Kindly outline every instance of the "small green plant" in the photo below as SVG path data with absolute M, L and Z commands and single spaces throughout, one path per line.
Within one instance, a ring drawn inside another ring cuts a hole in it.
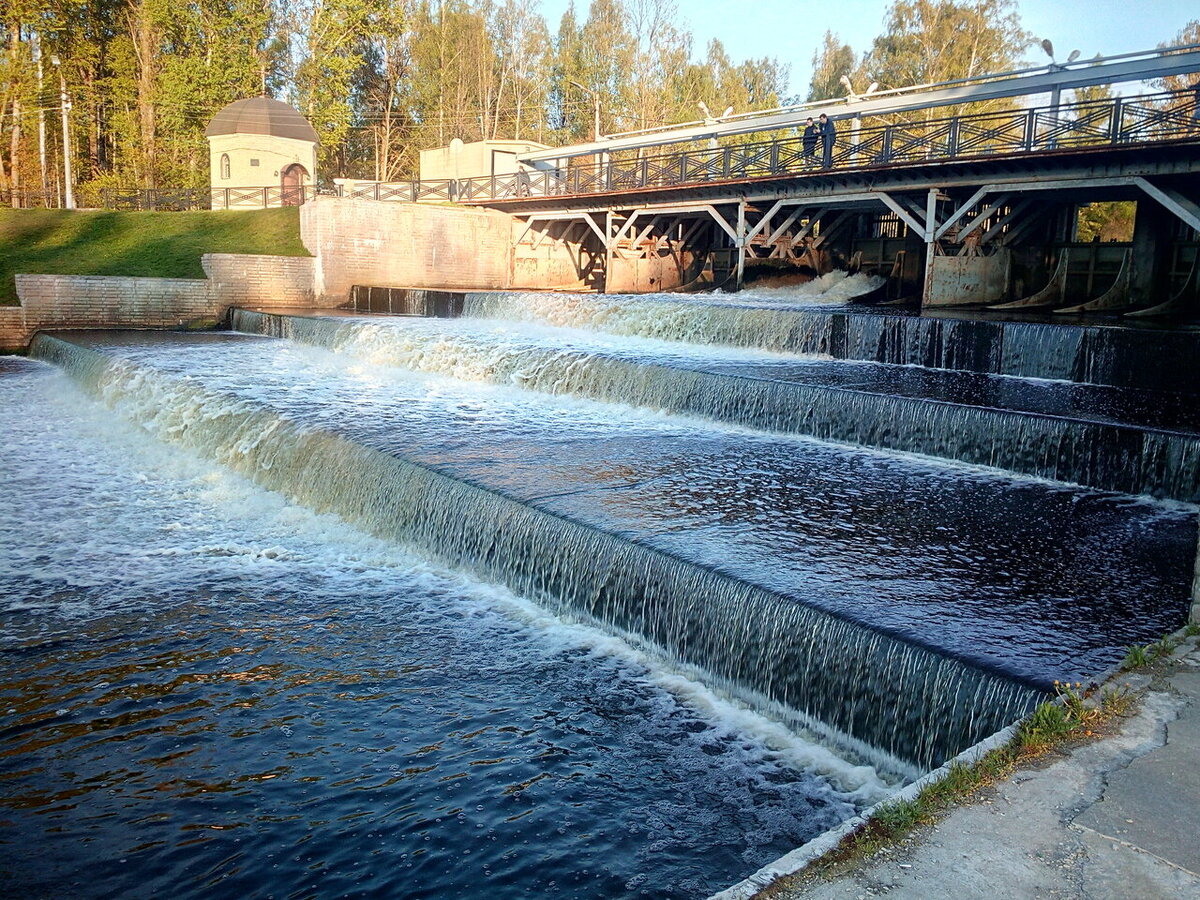
M 923 815 L 922 805 L 916 800 L 896 800 L 885 804 L 878 809 L 873 818 L 874 823 L 880 828 L 889 833 L 908 830 L 919 822 Z
M 1058 739 L 1069 732 L 1072 726 L 1065 707 L 1051 700 L 1040 704 L 1018 729 L 1017 739 L 1023 751 L 1027 753 L 1039 753 L 1046 749 Z
M 1177 645 L 1169 636 L 1164 636 L 1157 641 L 1149 646 L 1148 649 L 1154 658 L 1169 656 L 1173 652 Z
M 1123 665 L 1124 668 L 1131 669 L 1138 668 L 1147 665 L 1151 660 L 1151 654 L 1148 647 L 1139 645 L 1132 645 L 1127 650 Z
M 1084 724 L 1089 715 L 1089 711 L 1085 705 L 1082 691 L 1082 683 L 1078 682 L 1073 684 L 1069 682 L 1060 683 L 1057 679 L 1054 684 L 1057 696 L 1062 700 L 1069 724 L 1074 725 Z
M 960 762 L 950 764 L 946 777 L 938 785 L 944 785 L 945 791 L 953 795 L 959 795 L 974 789 L 979 783 L 979 776 L 971 767 Z
M 1200 635 L 1200 624 L 1193 622 L 1188 624 L 1185 626 L 1184 633 L 1185 637 L 1192 637 Z
M 1128 683 L 1119 687 L 1113 686 L 1106 687 L 1101 694 L 1100 701 L 1100 712 L 1106 718 L 1124 716 L 1128 713 L 1133 703 L 1133 698 Z

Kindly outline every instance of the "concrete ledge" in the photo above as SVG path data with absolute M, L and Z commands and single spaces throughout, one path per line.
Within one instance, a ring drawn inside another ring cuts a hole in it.
M 951 759 L 862 813 L 823 833 L 764 867 L 737 884 L 712 896 L 708 900 L 748 900 L 779 879 L 800 872 L 813 862 L 836 848 L 844 839 L 864 826 L 883 807 L 894 802 L 915 800 L 926 787 L 945 779 L 953 764 L 971 765 L 988 753 L 1011 742 L 1019 725 L 1018 721 L 963 751 Z
M 183 279 L 119 276 L 17 274 L 15 278 L 20 306 L 0 308 L 0 351 L 24 351 L 37 331 L 47 329 L 136 328 L 155 329 L 176 328 L 200 321 L 221 321 L 231 306 L 267 309 L 315 306 L 314 276 L 317 261 L 313 258 L 231 254 L 205 254 L 201 260 L 207 279 Z

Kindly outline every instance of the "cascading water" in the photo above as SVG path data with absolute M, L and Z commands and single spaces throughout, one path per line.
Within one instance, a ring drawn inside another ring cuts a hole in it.
M 797 433 L 869 447 L 913 452 L 1106 489 L 1193 501 L 1200 500 L 1200 421 L 1193 407 L 1140 393 L 1095 386 L 1031 383 L 1020 379 L 857 363 L 630 338 L 606 341 L 571 329 L 489 326 L 485 320 L 355 319 L 285 316 L 237 310 L 233 324 L 239 331 L 288 338 L 358 356 L 375 364 L 399 366 L 458 378 L 516 385 L 553 394 L 582 396 L 709 418 L 758 429 Z
M 467 316 L 595 329 L 619 335 L 633 335 L 707 344 L 720 344 L 805 354 L 823 354 L 834 358 L 1100 384 L 1117 383 L 1129 388 L 1196 393 L 1194 362 L 1200 351 L 1200 331 L 1164 331 L 1153 327 L 1120 328 L 1009 321 L 972 311 L 969 318 L 957 318 L 953 310 L 938 316 L 920 316 L 875 309 L 836 309 L 822 303 L 823 294 L 717 298 L 673 295 L 620 296 L 542 292 L 483 292 L 466 294 L 463 313 Z
M 148 432 L 74 388 L 65 376 L 41 362 L 0 358 L 0 430 L 5 436 L 5 477 L 0 480 L 0 831 L 4 894 L 27 897 L 233 896 L 516 897 L 534 896 L 691 898 L 715 891 L 889 792 L 876 773 L 723 699 L 684 673 L 664 668 L 627 643 L 548 612 L 501 589 L 443 570 L 397 547 L 292 502 Z M 181 435 L 224 422 L 261 453 L 248 408 L 222 420 L 219 401 L 152 415 L 153 396 L 121 402 L 112 390 L 116 411 L 144 405 L 145 422 Z
M 39 337 L 34 348 L 138 433 L 220 465 L 276 493 L 264 538 L 215 539 L 188 512 L 204 494 L 167 495 L 157 476 L 85 494 L 90 512 L 138 504 L 128 568 L 182 587 L 143 597 L 144 581 L 80 563 L 112 553 L 81 524 L 66 530 L 75 561 L 60 564 L 51 521 L 25 531 L 0 571 L 31 599 L 1 612 L 20 680 L 8 695 L 21 725 L 0 740 L 0 774 L 34 786 L 46 773 L 22 735 L 45 725 L 72 768 L 45 802 L 65 838 L 47 843 L 61 857 L 97 827 L 74 813 L 74 797 L 110 783 L 116 744 L 77 764 L 93 730 L 130 744 L 141 767 L 100 813 L 130 832 L 119 853 L 162 860 L 130 880 L 122 866 L 102 866 L 97 883 L 118 894 L 135 884 L 344 893 L 353 889 L 416 897 L 429 886 L 464 895 L 697 896 L 727 883 L 1012 720 L 1048 694 L 1052 680 L 1087 680 L 1184 618 L 1196 545 L 1196 508 L 818 441 L 794 433 L 976 462 L 1058 479 L 1189 497 L 1195 490 L 1196 406 L 1145 378 L 1138 390 L 996 377 L 1007 369 L 1104 382 L 1104 366 L 1128 350 L 1107 335 L 1081 338 L 1070 366 L 1046 348 L 1070 335 L 1050 327 L 848 313 L 827 303 L 857 289 L 837 276 L 799 291 L 716 298 L 468 295 L 465 320 L 380 322 L 237 313 L 239 335 Z M 30 496 L 57 496 L 36 461 L 61 459 L 70 479 L 80 479 L 104 443 L 29 443 Z M 113 597 L 115 624 L 89 647 L 25 619 L 103 607 Z M 136 805 L 165 792 L 199 841 L 163 841 Z M 312 736 L 309 749 L 254 766 L 265 733 Z M 253 749 L 228 765 L 196 749 L 195 732 Z M 39 702 L 38 670 L 59 666 L 60 681 L 92 686 Z M 410 551 L 516 592 L 453 581 Z M 5 815 L 37 841 L 36 816 L 11 805 Z M 322 523 L 316 539 L 286 531 L 297 521 Z M 134 618 L 155 638 L 124 640 Z M 186 623 L 162 605 L 177 592 Z M 180 555 L 194 529 L 204 550 Z M 28 429 L 32 400 L 12 420 Z M 89 520 L 60 503 L 62 521 Z M 899 363 L 969 371 L 930 373 Z M 295 829 L 286 811 L 309 810 Z
M 224 339 L 181 353 L 168 342 L 113 347 L 119 357 L 42 337 L 36 352 L 64 367 L 156 434 L 186 443 L 319 510 L 331 510 L 381 536 L 412 543 L 535 598 L 554 602 L 648 639 L 684 660 L 795 709 L 809 720 L 919 767 L 935 764 L 1026 710 L 1053 677 L 1074 678 L 1116 656 L 1125 641 L 1096 655 L 1091 612 L 1071 605 L 1136 578 L 1141 604 L 1136 628 L 1106 621 L 1110 636 L 1162 629 L 1161 619 L 1179 614 L 1161 601 L 1186 580 L 1186 566 L 1146 552 L 1140 530 L 1168 548 L 1194 540 L 1192 517 L 1147 504 L 1139 517 L 1123 503 L 985 478 L 967 479 L 914 463 L 651 420 L 644 426 L 604 408 L 532 404 L 521 395 L 483 393 L 410 376 L 346 369 L 342 359 L 261 339 Z M 1032 641 L 1029 621 L 1011 628 L 995 620 L 996 605 L 1047 590 L 1046 571 L 1017 557 L 1043 529 L 1066 526 L 1071 538 L 1055 552 L 1076 554 L 1075 542 L 1106 544 L 1107 560 L 1061 569 L 1051 590 L 1055 601 L 1045 637 Z M 907 507 L 869 527 L 862 514 L 903 496 Z M 902 557 L 880 560 L 875 542 L 907 546 Z M 955 615 L 955 628 L 928 631 L 930 620 Z M 1023 657 L 1013 660 L 1008 643 L 1024 637 Z M 856 469 L 867 484 L 844 485 Z
M 853 624 L 727 574 L 473 483 L 486 475 L 450 477 L 422 463 L 379 450 L 326 429 L 297 425 L 273 409 L 144 367 L 130 365 L 66 342 L 42 337 L 34 348 L 40 357 L 57 363 L 155 434 L 197 449 L 318 511 L 330 511 L 386 539 L 414 544 L 452 565 L 464 567 L 536 599 L 557 604 L 644 637 L 693 664 L 799 711 L 812 728 L 830 727 L 850 737 L 854 745 L 874 747 L 911 765 L 927 766 L 980 739 L 1027 709 L 1038 691 Z M 878 719 L 879 708 L 890 710 L 885 722 Z

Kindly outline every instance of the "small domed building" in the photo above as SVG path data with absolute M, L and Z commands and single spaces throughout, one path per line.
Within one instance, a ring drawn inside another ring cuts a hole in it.
M 267 97 L 254 97 L 233 102 L 218 112 L 205 130 L 210 150 L 210 177 L 213 209 L 254 208 L 298 205 L 304 201 L 307 187 L 315 183 L 317 134 L 304 117 L 290 105 Z

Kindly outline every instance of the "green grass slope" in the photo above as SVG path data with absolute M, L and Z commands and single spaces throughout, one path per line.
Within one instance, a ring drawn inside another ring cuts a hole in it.
M 0 306 L 17 304 L 14 274 L 64 274 L 204 278 L 200 257 L 205 253 L 220 252 L 296 256 L 310 256 L 300 241 L 298 208 L 246 211 L 138 212 L 0 209 Z

